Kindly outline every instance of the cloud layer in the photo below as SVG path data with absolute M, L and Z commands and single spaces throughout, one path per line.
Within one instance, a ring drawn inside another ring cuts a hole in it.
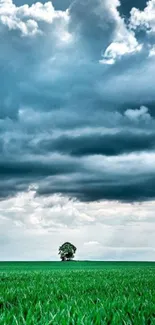
M 133 213 L 131 204 L 135 203 L 138 211 L 140 202 L 145 205 L 146 216 L 150 216 L 148 211 L 155 201 L 155 103 L 154 81 L 155 67 L 155 48 L 154 44 L 155 30 L 154 12 L 155 8 L 154 0 L 148 1 L 144 10 L 133 7 L 128 18 L 121 15 L 121 1 L 112 0 L 109 6 L 109 0 L 74 0 L 67 9 L 56 10 L 52 2 L 17 5 L 10 0 L 0 0 L 0 34 L 1 38 L 0 67 L 0 203 L 1 211 L 0 215 L 4 228 L 12 220 L 10 206 L 14 207 L 21 196 L 24 198 L 24 208 L 27 201 L 27 191 L 32 184 L 36 185 L 34 204 L 41 204 L 40 216 L 44 215 L 42 201 L 55 198 L 65 200 L 65 208 L 59 210 L 54 200 L 54 211 L 48 210 L 47 217 L 52 212 L 51 220 L 38 221 L 34 216 L 34 223 L 41 224 L 41 229 L 57 229 L 57 225 L 67 227 L 68 209 L 74 210 L 69 216 L 75 229 L 82 222 L 89 227 L 94 217 L 96 205 L 107 201 L 116 203 L 128 210 L 125 218 Z M 16 208 L 14 215 L 13 229 L 21 225 L 32 226 L 31 214 L 26 208 L 20 219 Z M 123 223 L 121 215 L 114 213 L 113 222 Z M 109 243 L 101 242 L 100 255 L 103 255 L 103 246 L 111 247 Z M 90 235 L 87 242 L 97 242 L 97 238 Z M 86 244 L 82 241 L 86 251 L 92 244 Z M 7 219 L 4 215 L 4 205 L 8 214 Z M 92 227 L 101 219 L 97 216 Z M 146 247 L 145 241 L 138 245 Z M 119 251 L 120 259 L 125 253 Z M 36 214 L 34 206 L 32 214 Z M 123 245 L 115 242 L 115 246 Z M 151 241 L 148 247 L 153 247 Z
M 136 17 L 142 16 L 149 17 L 146 13 L 152 11 L 154 1 L 149 2 L 144 12 L 132 8 L 129 25 L 125 23 L 118 10 L 121 4 L 118 0 L 113 0 L 110 7 L 107 1 L 76 1 L 65 11 L 55 10 L 51 2 L 34 4 L 31 6 L 25 5 L 18 7 L 9 0 L 0 3 L 0 29 L 2 40 L 2 50 L 0 56 L 1 77 L 0 144 L 1 155 L 0 162 L 1 181 L 0 185 L 2 198 L 16 193 L 34 182 L 38 182 L 39 186 L 38 193 L 51 193 L 58 192 L 87 201 L 110 198 L 120 200 L 149 200 L 155 196 L 154 185 L 154 145 L 155 141 L 154 126 L 154 70 L 153 57 L 149 55 L 153 49 L 149 39 L 138 39 L 137 30 L 142 24 L 137 22 Z M 143 168 L 138 169 L 140 157 L 144 157 Z M 143 22 L 143 28 L 148 32 L 147 26 Z M 151 17 L 150 24 L 154 24 Z M 145 184 L 149 187 L 147 192 Z
M 58 248 L 60 244 L 67 240 L 71 240 L 77 247 L 76 259 L 111 260 L 154 260 L 154 253 L 155 249 L 154 236 L 155 227 L 154 218 L 154 201 L 134 205 L 127 203 L 121 203 L 114 201 L 108 201 L 92 203 L 83 203 L 76 200 L 71 200 L 65 196 L 55 194 L 49 197 L 40 197 L 36 196 L 36 190 L 35 186 L 31 186 L 27 192 L 22 192 L 15 198 L 11 198 L 0 203 L 0 252 L 1 260 L 58 260 Z

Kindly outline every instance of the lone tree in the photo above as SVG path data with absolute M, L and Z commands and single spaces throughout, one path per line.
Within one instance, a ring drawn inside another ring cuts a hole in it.
M 59 254 L 62 261 L 69 261 L 73 259 L 74 257 L 74 255 L 76 251 L 76 247 L 72 244 L 68 242 L 65 242 L 64 244 L 59 247 L 59 251 L 58 255 Z

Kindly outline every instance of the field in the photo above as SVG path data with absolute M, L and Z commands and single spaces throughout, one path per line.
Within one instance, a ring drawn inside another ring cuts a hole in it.
M 111 325 L 115 324 L 134 325 L 155 324 L 155 263 L 112 262 L 28 262 L 0 262 L 0 325 L 37 325 L 94 325 L 107 324 Z

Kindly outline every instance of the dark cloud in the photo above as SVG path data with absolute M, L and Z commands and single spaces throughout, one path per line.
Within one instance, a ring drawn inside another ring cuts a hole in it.
M 89 202 L 90 201 L 96 201 L 104 199 L 111 200 L 115 200 L 127 202 L 141 202 L 147 200 L 153 199 L 155 196 L 155 181 L 154 172 L 152 175 L 148 171 L 147 175 L 139 175 L 133 176 L 132 173 L 124 175 L 120 173 L 116 176 L 113 171 L 107 175 L 105 172 L 99 174 L 96 170 L 96 176 L 90 173 L 88 177 L 83 176 L 83 177 L 70 180 L 63 182 L 63 180 L 59 182 L 58 180 L 53 182 L 52 181 L 45 185 L 40 185 L 40 186 L 37 192 L 40 195 L 47 195 L 57 193 L 61 193 L 65 195 L 69 195 L 83 201 Z
M 53 175 L 70 174 L 77 171 L 77 170 L 80 171 L 80 164 L 74 161 L 75 162 L 71 162 L 68 160 L 63 158 L 61 162 L 61 157 L 58 159 L 52 159 L 56 161 L 51 161 L 53 160 L 49 158 L 49 162 L 48 160 L 45 162 L 37 160 L 35 161 L 28 160 L 20 161 L 21 160 L 4 161 L 6 160 L 0 161 L 0 171 L 1 179 L 4 178 L 14 177 L 18 178 L 22 177 L 26 178 L 30 176 L 34 179 L 37 177 L 49 176 Z M 84 168 L 81 167 L 82 171 Z
M 154 105 L 155 101 L 154 84 L 155 67 L 153 58 L 149 58 L 149 46 L 148 39 L 143 41 L 144 47 L 140 52 L 136 51 L 136 37 L 121 18 L 119 11 L 125 4 L 122 0 L 122 6 L 115 0 L 109 6 L 109 1 L 92 0 L 80 1 L 68 2 L 70 18 L 68 24 L 64 17 L 64 12 L 50 23 L 41 20 L 38 12 L 33 13 L 32 17 L 42 31 L 43 34 L 23 36 L 15 24 L 13 29 L 8 30 L 6 24 L 1 24 L 0 79 L 1 86 L 0 95 L 0 193 L 1 199 L 17 193 L 28 188 L 32 184 L 36 183 L 38 187 L 38 194 L 43 195 L 54 193 L 62 193 L 86 201 L 92 201 L 104 199 L 112 199 L 128 201 L 140 201 L 155 198 L 154 185 L 154 154 L 155 138 Z M 114 47 L 113 54 L 116 59 L 115 64 L 108 65 L 103 63 L 104 53 L 111 43 Z M 148 106 L 148 110 L 140 109 L 142 105 Z M 22 16 L 20 21 L 25 22 L 26 18 Z M 126 11 L 130 7 L 126 0 Z M 138 6 L 138 2 L 132 5 Z
M 27 180 L 14 178 L 13 177 L 12 175 L 11 180 L 9 179 L 7 180 L 3 178 L 1 178 L 0 183 L 0 201 L 8 198 L 11 197 L 15 196 L 16 194 L 27 190 L 31 181 L 31 179 L 30 178 L 26 179 Z
M 40 150 L 44 153 L 48 152 L 57 151 L 60 153 L 65 154 L 76 156 L 101 155 L 113 156 L 122 154 L 127 153 L 144 151 L 153 150 L 155 149 L 155 133 L 148 134 L 143 132 L 139 133 L 126 132 L 122 132 L 118 132 L 113 134 L 103 134 L 105 135 L 98 134 L 94 134 L 74 136 L 62 136 L 56 139 L 46 140 L 41 141 L 39 145 Z

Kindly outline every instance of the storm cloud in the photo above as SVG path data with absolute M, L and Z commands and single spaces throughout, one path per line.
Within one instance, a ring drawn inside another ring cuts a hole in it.
M 64 9 L 56 9 L 51 2 L 20 5 L 6 0 L 0 2 L 0 31 L 1 35 L 0 74 L 1 87 L 0 94 L 0 174 L 1 198 L 16 194 L 21 189 L 38 182 L 38 194 L 47 195 L 55 193 L 61 193 L 80 200 L 91 201 L 109 199 L 131 201 L 151 200 L 155 196 L 154 181 L 155 170 L 154 165 L 155 139 L 154 104 L 155 100 L 154 89 L 154 67 L 153 46 L 151 41 L 154 32 L 152 27 L 150 38 L 144 34 L 144 39 L 139 38 L 138 30 L 142 24 L 140 17 L 143 8 L 135 9 L 131 8 L 131 13 L 125 21 L 121 13 L 121 2 L 113 0 L 109 7 L 108 1 L 75 1 Z M 145 156 L 145 163 L 141 168 L 137 167 L 142 156 Z M 123 165 L 123 170 L 116 165 L 115 156 Z M 145 14 L 151 7 L 151 0 L 144 10 Z M 139 24 L 135 18 L 139 16 Z M 134 159 L 129 158 L 134 153 Z
M 71 0 L 47 2 L 0 0 L 0 37 L 1 41 L 0 60 L 0 215 L 1 234 L 0 250 L 3 246 L 0 259 L 25 259 L 50 258 L 48 241 L 52 232 L 52 259 L 56 256 L 56 248 L 60 240 L 73 240 L 82 249 L 79 258 L 108 259 L 151 259 L 154 253 L 154 219 L 153 214 L 155 202 L 155 94 L 154 90 L 155 58 L 155 14 L 155 0 L 146 1 L 104 0 Z

